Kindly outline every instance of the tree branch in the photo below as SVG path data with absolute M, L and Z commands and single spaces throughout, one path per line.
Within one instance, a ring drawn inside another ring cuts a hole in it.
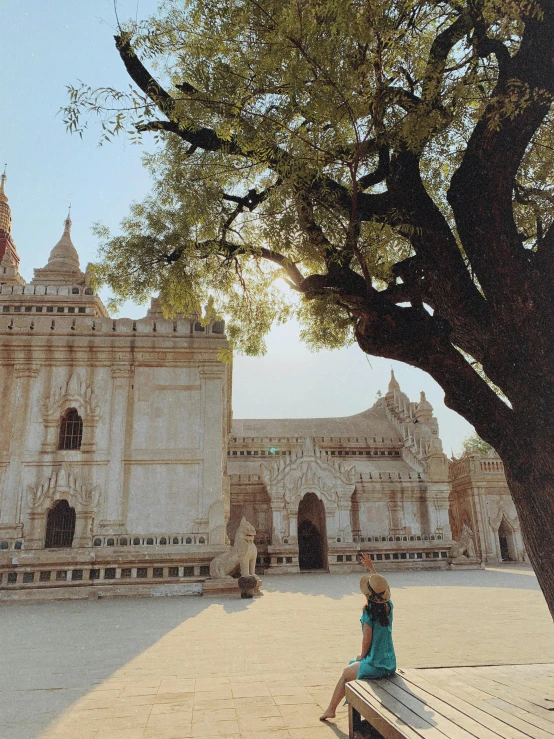
M 290 170 L 291 159 L 288 153 L 276 145 L 267 148 L 262 159 L 258 149 L 244 140 L 233 135 L 229 140 L 220 138 L 213 129 L 205 128 L 194 128 L 180 124 L 175 118 L 176 101 L 148 71 L 136 55 L 128 39 L 121 36 L 115 36 L 116 46 L 130 77 L 135 83 L 157 106 L 170 120 L 149 122 L 140 126 L 139 130 L 164 130 L 175 134 L 195 147 L 214 152 L 220 151 L 265 163 L 284 179 Z M 330 178 L 310 175 L 308 172 L 304 183 L 309 193 L 316 194 L 323 199 L 330 195 L 334 205 L 338 205 L 347 213 L 351 212 L 352 199 L 348 189 Z M 365 198 L 362 209 L 367 217 L 373 217 L 374 208 L 378 203 L 376 195 L 361 195 Z
M 175 109 L 175 102 L 173 98 L 153 76 L 148 71 L 142 64 L 132 48 L 129 37 L 118 35 L 114 36 L 117 49 L 129 75 L 138 87 L 155 103 L 162 113 L 164 113 L 170 120 Z
M 453 210 L 459 234 L 473 269 L 486 296 L 495 302 L 507 293 L 524 295 L 526 300 L 531 300 L 527 285 L 532 263 L 532 254 L 524 249 L 513 217 L 512 194 L 516 175 L 526 149 L 548 112 L 554 91 L 554 8 L 552 2 L 543 2 L 543 18 L 530 18 L 526 20 L 519 51 L 509 59 L 503 54 L 503 70 L 482 116 L 471 135 L 461 164 L 452 179 L 448 200 Z M 513 301 L 513 311 L 519 311 L 519 302 Z
M 396 274 L 409 284 L 414 296 L 424 289 L 422 297 L 450 327 L 452 341 L 466 350 L 471 346 L 471 354 L 482 356 L 487 343 L 489 320 L 487 305 L 471 278 L 452 232 L 443 214 L 429 195 L 421 178 L 418 156 L 409 152 L 401 152 L 393 157 L 387 182 L 392 212 L 396 214 L 396 226 L 410 242 L 416 254 L 414 258 L 397 265 Z M 410 233 L 406 237 L 406 226 L 410 227 Z
M 442 79 L 448 56 L 453 47 L 470 31 L 473 26 L 471 15 L 467 12 L 462 12 L 460 16 L 448 27 L 436 36 L 431 46 L 425 72 L 423 78 L 422 85 L 421 102 L 426 106 L 436 107 L 440 102 Z
M 389 303 L 373 301 L 359 315 L 355 331 L 356 339 L 363 351 L 369 354 L 402 361 L 429 373 L 444 388 L 446 405 L 464 416 L 482 434 L 484 430 L 483 419 L 487 419 L 487 432 L 489 436 L 494 433 L 494 439 L 509 439 L 515 414 L 477 374 L 451 342 L 448 324 L 435 316 L 431 316 L 424 310 L 394 306 Z
M 366 174 L 358 179 L 358 186 L 360 190 L 363 190 L 380 183 L 385 180 L 389 172 L 390 158 L 389 146 L 380 146 L 378 154 L 378 165 L 374 172 Z
M 251 158 L 256 158 L 254 148 L 249 149 L 245 144 L 239 144 L 236 136 L 232 136 L 230 140 L 223 139 L 217 135 L 215 131 L 206 127 L 196 128 L 180 124 L 176 118 L 176 101 L 150 73 L 144 66 L 134 51 L 128 38 L 120 36 L 114 36 L 116 47 L 131 78 L 143 93 L 153 101 L 162 113 L 171 119 L 167 122 L 159 121 L 143 124 L 139 129 L 145 131 L 162 129 L 176 134 L 192 145 L 211 152 L 219 151 Z M 289 159 L 288 154 L 276 146 L 272 146 L 268 154 L 267 164 L 277 168 Z

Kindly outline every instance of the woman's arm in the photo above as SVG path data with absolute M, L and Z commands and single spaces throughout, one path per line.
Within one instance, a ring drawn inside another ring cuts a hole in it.
M 371 558 L 369 554 L 364 552 L 360 554 L 360 558 L 359 560 L 361 564 L 369 570 L 371 574 L 377 574 L 375 569 Z
M 363 634 L 361 654 L 357 658 L 358 661 L 365 658 L 369 653 L 371 646 L 372 640 L 372 636 L 373 628 L 368 624 L 364 622 L 363 629 Z

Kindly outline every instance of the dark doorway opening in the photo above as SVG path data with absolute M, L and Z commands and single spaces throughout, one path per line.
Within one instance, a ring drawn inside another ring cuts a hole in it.
M 307 570 L 328 569 L 327 558 L 325 514 L 323 502 L 313 493 L 307 493 L 299 504 L 298 521 L 299 566 L 301 570 Z
M 45 548 L 71 548 L 75 530 L 75 509 L 69 506 L 68 500 L 59 500 L 48 513 L 47 520 L 45 544 Z

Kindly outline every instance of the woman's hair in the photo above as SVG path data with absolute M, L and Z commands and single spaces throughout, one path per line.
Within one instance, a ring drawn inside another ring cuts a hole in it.
M 367 613 L 373 621 L 377 621 L 381 626 L 389 626 L 389 616 L 386 603 L 377 603 L 372 601 L 368 599 L 367 605 L 364 607 Z

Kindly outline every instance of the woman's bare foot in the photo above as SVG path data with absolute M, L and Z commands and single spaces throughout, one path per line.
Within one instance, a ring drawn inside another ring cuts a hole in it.
M 335 718 L 336 715 L 334 711 L 329 710 L 328 708 L 320 717 L 320 721 L 325 721 L 332 718 Z

